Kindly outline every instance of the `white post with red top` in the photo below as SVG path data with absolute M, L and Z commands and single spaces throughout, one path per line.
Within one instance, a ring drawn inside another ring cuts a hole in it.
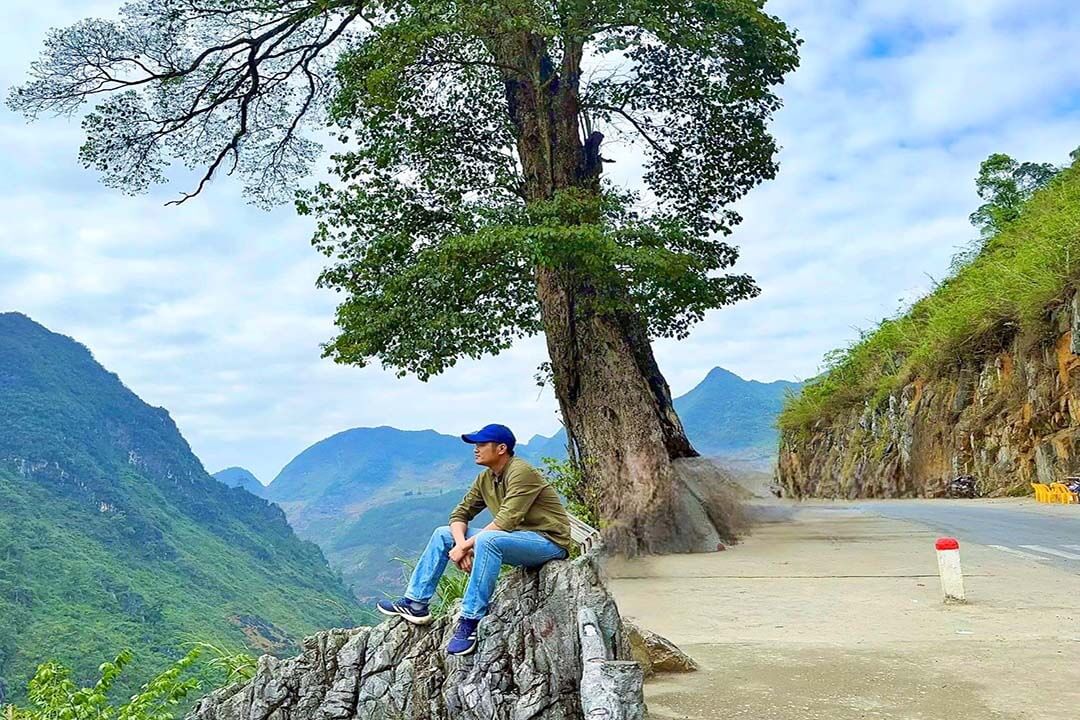
M 955 538 L 944 537 L 937 540 L 936 547 L 939 570 L 945 602 L 965 602 L 965 596 L 959 552 L 959 543 Z

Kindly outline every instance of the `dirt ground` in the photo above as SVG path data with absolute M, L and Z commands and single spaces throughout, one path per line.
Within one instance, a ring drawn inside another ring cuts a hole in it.
M 942 601 L 932 532 L 914 524 L 858 514 L 853 511 L 810 506 L 799 509 L 788 520 L 758 525 L 744 542 L 722 553 L 611 561 L 607 568 L 620 611 L 680 646 L 702 666 L 697 673 L 659 676 L 645 686 L 651 718 L 704 720 L 738 718 L 781 720 L 880 718 L 972 720 L 1015 718 L 1074 719 L 1080 709 L 1080 575 L 970 543 L 961 548 L 968 604 L 946 606 Z

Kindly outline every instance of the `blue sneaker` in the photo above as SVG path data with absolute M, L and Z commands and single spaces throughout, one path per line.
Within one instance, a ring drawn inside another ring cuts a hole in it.
M 384 615 L 401 617 L 412 624 L 421 625 L 426 625 L 431 623 L 433 619 L 428 604 L 415 601 L 403 597 L 396 600 L 382 600 L 377 603 L 377 610 Z
M 460 617 L 454 635 L 447 647 L 448 654 L 460 656 L 470 654 L 475 651 L 478 643 L 477 633 L 478 619 L 473 619 Z

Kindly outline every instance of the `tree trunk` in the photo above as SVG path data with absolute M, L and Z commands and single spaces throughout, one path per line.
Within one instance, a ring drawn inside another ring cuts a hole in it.
M 672 459 L 697 456 L 673 407 L 670 390 L 655 361 L 644 320 L 631 311 L 601 312 L 594 309 L 597 290 L 570 268 L 537 267 L 536 283 L 557 397 L 567 432 L 583 463 L 590 492 L 600 514 L 608 523 L 604 533 L 617 550 L 631 553 L 701 550 L 702 529 L 687 527 L 685 503 L 693 501 L 673 470 Z M 504 35 L 489 44 L 492 54 L 503 66 L 523 68 L 524 72 L 503 71 L 509 112 L 516 129 L 518 150 L 525 176 L 525 194 L 528 202 L 550 200 L 558 190 L 577 188 L 600 193 L 599 132 L 582 141 L 579 130 L 578 81 L 582 47 L 568 42 L 560 68 L 553 66 L 542 38 L 530 34 Z

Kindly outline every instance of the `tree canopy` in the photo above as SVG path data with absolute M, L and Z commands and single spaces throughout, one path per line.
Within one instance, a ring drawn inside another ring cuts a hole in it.
M 538 265 L 577 275 L 593 291 L 578 299 L 591 311 L 631 311 L 645 319 L 650 336 L 683 337 L 705 311 L 758 293 L 749 276 L 716 274 L 734 263 L 738 253 L 714 234 L 727 234 L 739 219 L 729 204 L 775 171 L 775 143 L 764 126 L 780 101 L 768 90 L 795 64 L 795 41 L 783 26 L 750 3 L 547 3 L 479 4 L 462 13 L 457 2 L 421 3 L 344 54 L 338 64 L 339 91 L 330 113 L 349 149 L 334 156 L 336 179 L 302 195 L 299 207 L 321 219 L 314 244 L 333 260 L 320 282 L 347 294 L 337 317 L 342 332 L 326 349 L 339 361 L 363 364 L 369 356 L 426 378 L 462 358 L 494 353 L 541 329 L 534 274 Z M 587 150 L 609 135 L 641 151 L 649 203 L 610 184 L 561 188 L 548 197 L 531 196 L 517 144 L 522 120 L 508 103 L 509 84 L 528 81 L 550 94 L 563 83 L 580 83 L 576 120 Z M 496 46 L 502 36 L 524 31 L 534 39 L 536 56 L 506 56 Z
M 314 244 L 329 260 L 319 283 L 345 293 L 336 318 L 341 332 L 325 349 L 335 360 L 363 365 L 376 357 L 388 366 L 426 378 L 467 357 L 493 353 L 542 328 L 535 288 L 537 267 L 555 268 L 578 278 L 580 309 L 642 316 L 650 337 L 683 337 L 706 311 L 758 293 L 747 275 L 725 274 L 738 252 L 721 240 L 740 220 L 731 203 L 776 172 L 776 145 L 766 126 L 781 103 L 773 90 L 797 64 L 798 39 L 782 22 L 764 11 L 764 0 L 499 0 L 495 2 L 342 0 L 134 0 L 115 21 L 89 20 L 51 33 L 26 85 L 13 91 L 8 104 L 32 116 L 45 112 L 74 113 L 91 100 L 80 158 L 110 185 L 137 193 L 164 179 L 171 161 L 202 170 L 201 180 L 180 199 L 199 193 L 217 172 L 240 173 L 255 200 L 271 204 L 291 195 L 318 155 L 317 128 L 337 145 L 329 180 L 299 193 L 298 208 L 319 218 Z M 537 194 L 523 165 L 521 139 L 525 123 L 553 124 L 559 113 L 569 114 L 585 148 L 583 175 L 595 183 L 556 183 L 551 192 Z M 639 196 L 604 180 L 603 167 L 618 152 L 620 162 L 641 162 L 643 189 Z M 522 86 L 543 97 L 536 107 L 520 107 Z
M 1043 187 L 1060 172 L 1060 168 L 1051 163 L 1018 162 L 1005 153 L 993 153 L 982 163 L 976 181 L 976 188 L 979 198 L 985 202 L 970 216 L 971 223 L 980 230 L 983 238 L 989 238 L 1001 231 L 1006 225 L 1019 217 L 1021 209 L 1036 191 Z

